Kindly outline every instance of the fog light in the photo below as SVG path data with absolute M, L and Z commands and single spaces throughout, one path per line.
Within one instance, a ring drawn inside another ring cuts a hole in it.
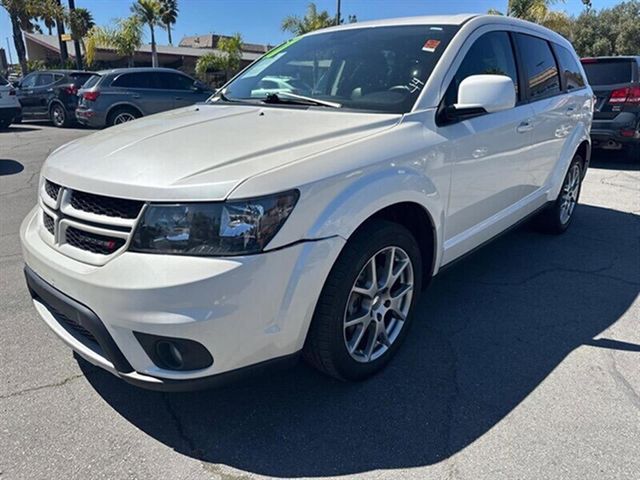
M 180 338 L 167 337 L 133 331 L 134 335 L 140 343 L 142 347 L 154 364 L 160 368 L 167 370 L 176 370 L 180 371 L 204 369 L 213 364 L 213 358 L 208 350 L 201 344 L 193 340 Z

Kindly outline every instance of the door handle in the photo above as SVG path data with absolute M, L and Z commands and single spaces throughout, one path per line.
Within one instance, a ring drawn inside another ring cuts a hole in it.
M 139 97 L 141 96 L 137 94 L 133 94 L 132 97 L 132 98 L 137 99 L 141 98 Z
M 181 100 L 184 98 L 180 97 L 175 97 L 175 100 Z
M 522 122 L 521 122 L 515 130 L 519 133 L 525 133 L 531 131 L 534 127 L 530 120 L 526 120 Z

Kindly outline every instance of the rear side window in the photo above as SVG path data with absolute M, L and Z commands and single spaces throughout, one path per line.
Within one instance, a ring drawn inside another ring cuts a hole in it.
M 88 79 L 93 77 L 95 75 L 93 75 L 89 73 L 76 73 L 69 75 L 70 79 L 70 81 L 77 85 L 84 85 L 85 83 Z
M 560 66 L 560 70 L 567 90 L 569 91 L 581 88 L 585 86 L 585 81 L 582 75 L 577 61 L 572 53 L 567 49 L 558 45 L 554 46 Z
M 186 76 L 176 73 L 169 73 L 163 72 L 156 74 L 156 79 L 159 88 L 163 89 L 178 90 L 190 90 L 193 85 L 193 80 Z
M 91 88 L 97 84 L 102 77 L 99 75 L 92 75 L 83 85 L 82 83 L 82 87 L 87 89 Z
M 487 74 L 496 74 L 508 76 L 513 80 L 517 93 L 518 89 L 517 71 L 511 42 L 508 33 L 502 31 L 488 32 L 477 39 L 465 56 L 445 94 L 445 105 L 456 104 L 459 85 L 464 79 L 472 75 Z
M 560 79 L 556 62 L 548 42 L 542 39 L 528 35 L 522 34 L 516 34 L 517 44 L 520 51 L 526 74 L 531 101 L 537 100 L 558 94 L 561 90 L 560 83 Z
M 41 73 L 37 75 L 36 84 L 36 86 L 43 86 L 48 85 L 52 83 L 54 83 L 55 79 L 54 75 L 50 73 Z
M 144 72 L 140 72 L 136 73 L 129 73 L 121 75 L 114 80 L 112 86 L 116 87 L 135 88 L 145 89 L 154 88 L 153 81 L 151 74 Z
M 588 80 L 591 85 L 606 85 L 624 83 L 629 83 L 632 81 L 633 63 L 629 60 L 591 60 L 587 59 L 582 61 L 583 67 L 587 76 Z

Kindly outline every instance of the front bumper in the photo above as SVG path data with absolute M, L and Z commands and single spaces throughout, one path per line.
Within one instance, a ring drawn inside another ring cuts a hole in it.
M 223 259 L 144 254 L 125 252 L 102 266 L 92 266 L 70 258 L 53 249 L 43 241 L 38 233 L 38 214 L 35 208 L 23 222 L 20 233 L 29 282 L 36 310 L 53 331 L 83 358 L 132 383 L 154 389 L 178 390 L 209 386 L 222 374 L 234 376 L 250 365 L 260 367 L 289 358 L 301 350 L 317 299 L 330 269 L 344 244 L 344 240 L 338 237 L 301 243 L 258 255 Z M 133 331 L 156 335 L 194 340 L 204 345 L 215 359 L 210 367 L 195 371 L 179 371 L 163 369 L 154 364 L 134 335 Z M 100 349 L 65 329 L 56 316 L 55 300 L 51 300 L 52 292 L 75 308 L 83 318 L 94 316 L 123 357 L 124 362 L 94 333 Z

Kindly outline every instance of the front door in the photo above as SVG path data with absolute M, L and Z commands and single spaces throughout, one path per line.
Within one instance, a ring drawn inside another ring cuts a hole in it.
M 450 196 L 445 227 L 445 263 L 487 240 L 500 231 L 504 224 L 499 219 L 510 210 L 517 209 L 516 203 L 526 196 L 526 177 L 524 169 L 527 163 L 531 138 L 530 122 L 533 112 L 530 105 L 518 102 L 514 108 L 499 112 L 484 114 L 444 126 L 439 130 L 452 144 L 453 161 Z M 519 98 L 518 78 L 515 57 L 510 35 L 503 31 L 491 31 L 478 36 L 469 49 L 447 89 L 444 100 L 446 105 L 456 104 L 458 86 L 467 76 L 481 74 L 500 74 L 512 77 Z

